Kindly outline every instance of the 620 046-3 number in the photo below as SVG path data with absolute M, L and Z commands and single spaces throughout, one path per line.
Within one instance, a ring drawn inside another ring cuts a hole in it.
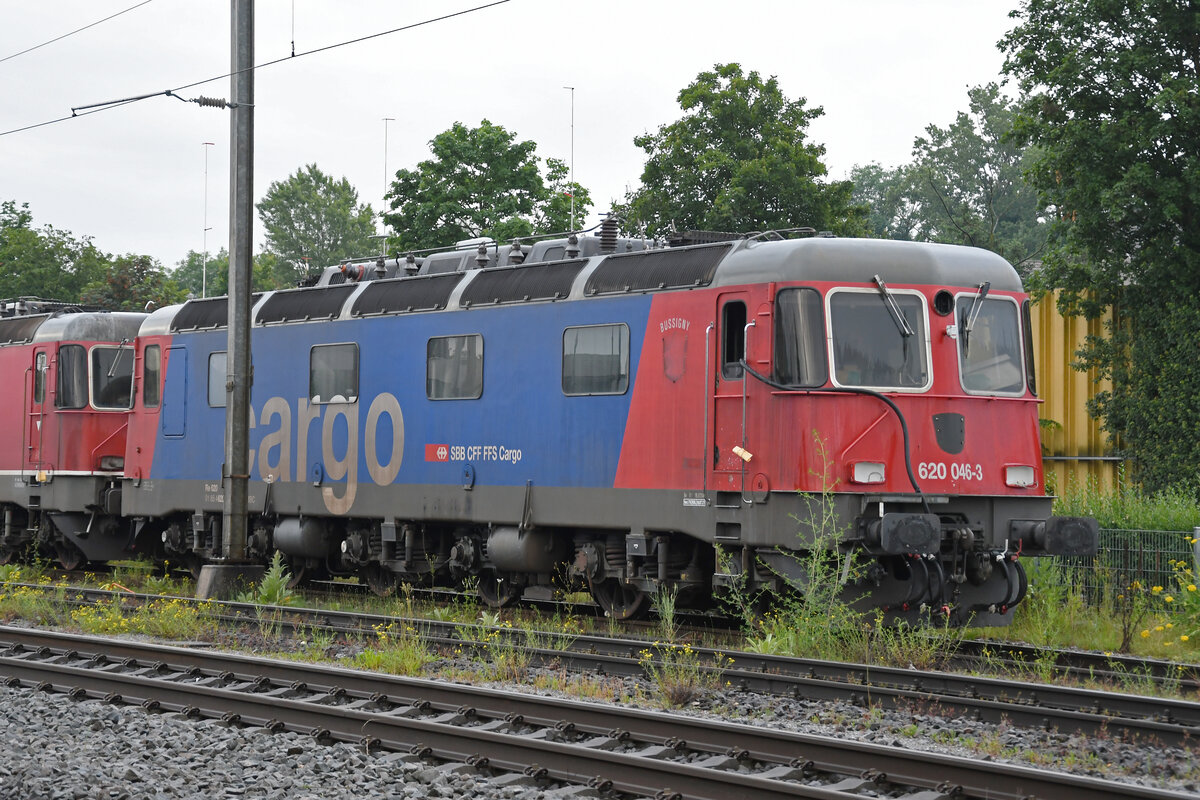
M 981 464 L 960 463 L 955 462 L 948 465 L 943 462 L 920 462 L 917 471 L 920 479 L 944 480 L 948 476 L 953 480 L 960 481 L 983 481 L 983 469 Z

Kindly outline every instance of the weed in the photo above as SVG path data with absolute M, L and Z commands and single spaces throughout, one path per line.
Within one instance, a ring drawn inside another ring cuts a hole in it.
M 357 655 L 354 660 L 356 666 L 366 669 L 408 676 L 420 674 L 426 665 L 435 659 L 422 640 L 419 631 L 411 624 L 392 622 L 385 625 L 375 626 L 376 639 L 372 644 Z
M 674 586 L 668 587 L 660 587 L 654 597 L 652 603 L 653 610 L 657 613 L 659 619 L 658 623 L 660 634 L 666 642 L 675 642 L 678 632 L 678 627 L 676 615 L 676 608 L 678 589 Z
M 698 652 L 689 644 L 655 643 L 649 648 L 643 649 L 639 655 L 639 661 L 647 676 L 656 688 L 659 701 L 664 708 L 677 708 L 698 699 L 704 692 L 720 686 L 722 671 L 732 661 L 720 653 L 716 654 L 714 667 L 707 667 L 702 664 Z
M 295 600 L 294 591 L 288 587 L 291 576 L 284 563 L 281 552 L 275 551 L 269 566 L 258 586 L 253 590 L 242 593 L 237 598 L 238 602 L 250 603 L 262 606 L 282 606 L 291 605 Z

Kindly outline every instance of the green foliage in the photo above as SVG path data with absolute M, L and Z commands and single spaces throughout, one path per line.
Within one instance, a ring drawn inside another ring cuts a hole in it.
M 1200 524 L 1200 508 L 1191 492 L 1178 486 L 1150 493 L 1122 479 L 1118 481 L 1118 489 L 1104 492 L 1095 480 L 1069 483 L 1055 499 L 1054 514 L 1066 516 L 1089 516 L 1097 519 L 1101 528 L 1129 530 L 1153 530 L 1189 532 Z
M 394 231 L 387 244 L 392 251 L 420 250 L 449 246 L 463 239 L 488 236 L 500 241 L 536 233 L 559 232 L 577 227 L 591 205 L 590 195 L 581 185 L 568 181 L 568 170 L 561 160 L 547 158 L 544 178 L 533 140 L 516 141 L 516 134 L 485 119 L 475 129 L 458 122 L 429 142 L 432 158 L 420 162 L 415 169 L 399 169 L 387 195 L 392 213 L 384 213 L 384 220 Z M 570 224 L 571 195 L 575 202 L 575 227 Z
M 258 586 L 252 591 L 245 592 L 238 596 L 238 602 L 250 603 L 267 606 L 284 606 L 293 604 L 296 599 L 294 592 L 288 586 L 291 576 L 284 563 L 281 552 L 277 551 L 273 555 L 270 564 Z
M 825 182 L 824 147 L 806 140 L 808 124 L 824 113 L 820 107 L 807 108 L 805 99 L 788 100 L 773 76 L 764 81 L 755 70 L 745 74 L 739 64 L 718 64 L 681 91 L 677 98 L 685 116 L 653 133 L 636 137 L 634 143 L 648 154 L 639 189 L 630 195 L 622 211 L 629 225 L 652 235 L 695 228 L 738 232 L 808 226 L 852 236 L 864 232 L 865 209 L 852 205 L 850 181 Z
M 968 90 L 969 112 L 960 112 L 953 123 L 944 129 L 931 124 L 914 143 L 912 163 L 888 171 L 876 164 L 855 167 L 850 176 L 855 185 L 854 199 L 871 207 L 869 221 L 872 234 L 878 237 L 969 245 L 996 251 L 1020 269 L 1040 255 L 1050 231 L 1040 212 L 1036 191 L 1024 179 L 1023 172 L 1034 157 L 1034 150 L 1018 145 L 1010 134 L 1018 106 L 1002 96 L 999 85 L 992 83 Z
M 266 234 L 266 250 L 277 255 L 281 263 L 276 273 L 281 285 L 294 285 L 308 275 L 347 258 L 365 257 L 377 254 L 383 249 L 373 239 L 375 213 L 369 204 L 359 204 L 357 191 L 345 178 L 337 179 L 325 174 L 313 163 L 300 168 L 285 180 L 273 182 L 256 207 Z
M 184 301 L 186 294 L 167 274 L 159 263 L 149 256 L 128 254 L 103 267 L 95 278 L 81 292 L 80 301 L 85 304 L 98 306 L 109 311 L 143 311 L 148 307 L 163 306 Z
M 857 165 L 850 171 L 850 179 L 853 184 L 852 201 L 867 208 L 867 235 L 873 238 L 882 238 L 909 241 L 916 240 L 922 227 L 921 215 L 924 209 L 919 208 L 912 198 L 914 193 L 911 166 L 905 166 L 889 169 L 873 162 L 865 165 Z
M 27 203 L 19 206 L 13 201 L 4 201 L 0 206 L 0 298 L 31 296 L 77 302 L 85 285 L 96 279 L 108 263 L 108 257 L 94 246 L 89 238 L 77 239 L 70 234 L 47 225 L 39 229 L 32 228 L 32 216 Z
M 1097 318 L 1108 305 L 1116 305 L 1122 316 L 1104 337 L 1089 341 L 1083 361 L 1114 381 L 1113 390 L 1099 398 L 1092 411 L 1104 416 L 1106 430 L 1135 461 L 1135 477 L 1153 488 L 1178 483 L 1197 490 L 1200 412 L 1193 400 L 1200 385 L 1200 316 L 1193 299 L 1200 288 L 1200 147 L 1200 82 L 1195 55 L 1200 49 L 1200 17 L 1190 5 L 1166 0 L 1025 0 L 1016 14 L 1021 21 L 1002 41 L 1008 74 L 1017 78 L 1026 97 L 1014 128 L 1020 142 L 1038 146 L 1029 174 L 1045 207 L 1057 215 L 1057 234 L 1039 275 L 1039 285 L 1062 289 L 1060 304 L 1066 310 Z
M 228 274 L 229 260 L 228 251 L 223 247 L 215 253 L 209 253 L 206 272 L 204 254 L 189 250 L 185 258 L 179 261 L 171 274 L 172 279 L 186 292 L 197 298 L 222 296 L 228 294 Z M 275 253 L 263 252 L 253 256 L 252 275 L 252 291 L 293 288 L 296 284 L 297 274 L 291 263 L 285 262 Z
M 588 190 L 576 182 L 570 182 L 568 166 L 559 159 L 546 158 L 545 189 L 534 211 L 534 233 L 557 233 L 579 229 L 593 203 Z
M 689 644 L 655 643 L 639 652 L 639 662 L 649 680 L 654 684 L 660 703 L 666 708 L 678 708 L 699 698 L 707 691 L 717 689 L 720 684 L 722 670 L 728 666 L 731 660 L 719 653 L 715 656 L 715 664 L 711 667 L 702 663 L 699 653 Z

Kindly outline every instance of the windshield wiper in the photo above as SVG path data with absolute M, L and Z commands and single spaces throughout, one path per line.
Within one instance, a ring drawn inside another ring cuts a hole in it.
M 978 287 L 978 294 L 977 298 L 973 300 L 973 304 L 967 319 L 963 326 L 962 335 L 964 356 L 969 349 L 969 342 L 970 334 L 977 319 L 990 289 L 990 282 L 983 282 Z
M 107 373 L 106 377 L 110 379 L 114 376 L 116 370 L 122 356 L 125 351 L 130 348 L 125 347 L 129 340 L 123 337 L 118 347 L 118 351 Z
M 873 280 L 877 286 L 882 299 L 898 329 L 899 333 L 906 339 L 915 334 L 898 305 L 894 297 L 890 292 L 882 278 L 877 274 L 873 276 Z

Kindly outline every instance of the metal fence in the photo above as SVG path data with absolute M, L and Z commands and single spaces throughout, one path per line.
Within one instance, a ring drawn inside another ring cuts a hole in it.
M 1128 587 L 1136 581 L 1146 589 L 1161 585 L 1165 592 L 1178 591 L 1177 564 L 1190 565 L 1194 573 L 1200 574 L 1200 541 L 1200 527 L 1190 532 L 1171 531 L 1106 529 L 1100 530 L 1098 555 L 1088 557 L 1061 557 L 1054 560 L 1065 578 L 1082 593 L 1089 604 L 1101 603 L 1106 588 Z

